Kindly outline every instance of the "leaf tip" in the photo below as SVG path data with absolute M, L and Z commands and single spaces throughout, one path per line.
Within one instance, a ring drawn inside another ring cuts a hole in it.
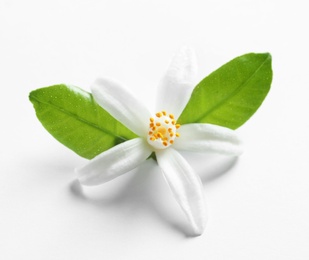
M 28 96 L 29 100 L 33 105 L 35 101 L 35 94 L 37 91 L 38 90 L 34 90 L 30 92 Z
M 263 53 L 266 58 L 267 59 L 271 61 L 272 60 L 272 56 L 271 53 L 267 52 L 265 53 Z

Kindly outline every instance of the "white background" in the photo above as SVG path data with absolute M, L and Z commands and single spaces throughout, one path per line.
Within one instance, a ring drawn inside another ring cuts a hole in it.
M 309 132 L 308 27 L 309 23 L 307 1 L 244 1 L 179 1 L 157 0 L 71 1 L 67 0 L 41 1 L 30 0 L 26 1 L 0 0 L 0 17 L 1 159 L 0 188 L 0 259 L 148 259 L 256 259 L 309 260 L 309 160 L 308 156 Z M 199 64 L 200 79 L 234 57 L 250 52 L 271 52 L 273 59 L 274 78 L 271 91 L 260 109 L 238 132 L 246 144 L 246 151 L 236 162 L 229 158 L 200 155 L 184 155 L 202 178 L 210 216 L 206 230 L 201 237 L 191 237 L 184 216 L 176 204 L 155 163 L 149 161 L 140 168 L 104 185 L 91 188 L 81 188 L 75 180 L 74 168 L 87 162 L 52 138 L 40 124 L 28 99 L 28 93 L 34 89 L 59 83 L 70 83 L 88 90 L 92 82 L 99 76 L 113 77 L 123 82 L 142 99 L 151 104 L 155 97 L 156 85 L 174 52 L 184 44 L 196 48 Z

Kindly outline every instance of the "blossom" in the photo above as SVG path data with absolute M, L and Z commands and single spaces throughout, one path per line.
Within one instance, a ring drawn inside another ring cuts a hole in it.
M 195 84 L 194 80 L 196 73 L 196 62 L 193 50 L 184 47 L 180 52 L 175 55 L 166 73 L 159 82 L 155 113 L 151 114 L 146 106 L 117 81 L 103 78 L 97 79 L 91 88 L 94 98 L 98 104 L 139 137 L 121 143 L 98 155 L 81 168 L 76 169 L 80 183 L 84 185 L 98 185 L 113 179 L 137 167 L 147 159 L 154 152 L 161 171 L 174 196 L 190 223 L 194 234 L 201 235 L 207 222 L 207 214 L 201 180 L 188 163 L 178 151 L 184 150 L 194 152 L 215 152 L 235 156 L 242 152 L 240 141 L 233 130 L 216 125 L 200 123 L 193 123 L 181 125 L 176 122 L 189 100 Z

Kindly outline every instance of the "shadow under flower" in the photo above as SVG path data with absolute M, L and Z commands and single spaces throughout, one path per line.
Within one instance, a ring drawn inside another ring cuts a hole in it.
M 104 209 L 108 207 L 119 208 L 119 206 L 124 207 L 130 207 L 132 214 L 139 214 L 139 211 L 147 211 L 161 220 L 163 224 L 167 225 L 171 229 L 179 231 L 188 237 L 194 236 L 191 231 L 190 227 L 180 209 L 174 199 L 162 175 L 159 168 L 154 160 L 150 159 L 131 172 L 126 176 L 126 180 L 122 183 L 123 187 L 112 194 L 101 194 L 93 196 L 87 192 L 88 188 L 81 186 L 77 179 L 70 184 L 70 190 L 74 197 L 87 202 Z M 206 155 L 183 153 L 184 156 L 199 175 L 204 185 L 222 176 L 235 165 L 237 158 L 235 157 Z M 205 161 L 208 163 L 200 163 Z M 178 216 L 183 216 L 182 218 Z
M 219 155 L 211 153 L 200 153 L 180 152 L 184 156 L 191 166 L 199 175 L 203 184 L 205 185 L 210 182 L 214 181 L 225 175 L 231 169 L 235 166 L 238 160 L 238 156 L 231 156 Z

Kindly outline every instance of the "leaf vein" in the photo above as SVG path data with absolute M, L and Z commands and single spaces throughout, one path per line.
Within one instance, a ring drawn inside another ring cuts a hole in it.
M 254 76 L 264 65 L 270 58 L 269 54 L 266 59 L 263 62 L 254 72 L 246 81 L 237 88 L 229 95 L 225 98 L 220 101 L 222 102 L 220 102 L 211 108 L 196 120 L 196 122 L 201 122 L 201 121 L 215 110 L 216 110 L 220 107 L 230 99 L 242 90 L 247 84 Z
M 35 100 L 40 103 L 50 106 L 65 114 L 66 114 L 75 119 L 81 122 L 85 123 L 90 126 L 107 134 L 118 138 L 124 140 L 122 141 L 126 141 L 127 139 L 121 136 L 116 135 L 106 129 L 99 126 L 98 125 L 88 121 L 85 119 L 69 111 L 65 110 L 60 107 L 55 105 L 55 104 L 49 102 L 45 102 L 40 100 L 36 97 L 32 95 L 31 98 Z

